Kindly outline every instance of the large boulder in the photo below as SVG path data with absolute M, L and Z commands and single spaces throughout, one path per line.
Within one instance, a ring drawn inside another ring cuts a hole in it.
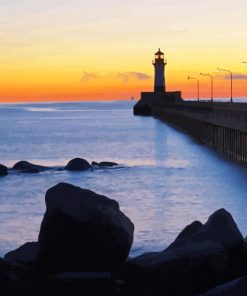
M 33 164 L 27 161 L 18 161 L 13 167 L 14 170 L 16 170 L 20 171 L 24 173 L 38 173 L 42 171 L 50 169 L 49 168 L 49 167 Z
M 5 253 L 4 259 L 8 260 L 9 261 L 13 261 L 18 262 L 24 264 L 30 264 L 35 263 L 37 256 L 38 249 L 39 245 L 38 242 L 28 242 L 23 245 L 15 250 L 11 251 L 6 254 Z
M 132 260 L 132 263 L 145 267 L 154 269 L 160 267 L 168 261 L 184 257 L 191 257 L 205 255 L 222 252 L 227 248 L 228 249 L 238 245 L 243 245 L 243 237 L 238 228 L 230 213 L 224 209 L 220 209 L 211 215 L 208 220 L 204 225 L 197 221 L 194 222 L 188 226 L 181 232 L 177 238 L 168 248 L 161 252 L 148 253 L 140 256 Z
M 66 164 L 65 170 L 74 171 L 82 171 L 87 170 L 91 168 L 91 166 L 88 162 L 87 160 L 80 158 L 73 158 L 75 159 L 70 160 L 67 165 Z
M 134 224 L 119 210 L 119 205 L 116 201 L 88 190 L 64 183 L 60 183 L 47 191 L 45 199 L 46 201 L 46 211 L 41 226 L 39 238 L 38 264 L 49 272 L 88 271 L 111 271 L 117 268 L 123 264 L 128 256 L 133 240 Z
M 195 293 L 199 293 L 204 290 L 204 291 L 228 278 L 230 265 L 229 260 L 229 254 L 232 249 L 237 250 L 243 248 L 243 237 L 232 217 L 226 210 L 220 209 L 211 215 L 208 220 L 204 225 L 197 221 L 194 222 L 185 228 L 168 248 L 161 252 L 146 253 L 127 262 L 125 269 L 125 280 L 133 286 L 137 283 L 138 287 L 142 287 L 147 288 L 146 285 L 160 289 L 160 293 L 166 293 L 173 295 L 171 291 L 175 293 L 180 293 L 196 295 Z
M 7 167 L 1 164 L 0 165 L 0 176 L 4 176 L 8 175 L 8 171 Z

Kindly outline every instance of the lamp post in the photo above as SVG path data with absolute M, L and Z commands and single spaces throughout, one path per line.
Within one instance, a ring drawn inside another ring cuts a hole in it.
M 242 61 L 241 64 L 243 66 L 247 65 L 247 62 L 246 61 Z
M 192 79 L 197 81 L 197 89 L 198 101 L 199 103 L 199 80 L 196 78 L 189 76 L 187 78 L 188 80 Z
M 206 76 L 210 77 L 211 81 L 211 102 L 213 102 L 213 76 L 208 73 L 200 73 L 200 76 Z
M 233 84 L 233 76 L 231 71 L 226 69 L 222 69 L 218 67 L 217 68 L 218 73 L 220 71 L 224 71 L 229 73 L 230 74 L 231 82 L 231 96 L 230 101 L 232 104 L 233 100 L 232 96 Z

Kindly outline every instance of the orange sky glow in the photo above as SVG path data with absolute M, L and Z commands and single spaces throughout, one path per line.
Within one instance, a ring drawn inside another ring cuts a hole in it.
M 181 0 L 156 0 L 150 1 L 140 0 L 124 1 L 94 0 L 90 1 L 76 0 L 72 1 L 56 0 L 27 0 L 21 1 L 14 0 L 0 2 L 0 102 L 106 100 L 129 99 L 133 96 L 138 100 L 141 91 L 153 91 L 153 70 L 152 61 L 154 53 L 160 47 L 168 61 L 166 69 L 166 83 L 168 91 L 181 90 L 183 98 L 196 98 L 196 81 L 187 79 L 188 75 L 200 78 L 200 98 L 210 98 L 210 81 L 208 77 L 199 77 L 200 72 L 213 74 L 214 78 L 214 98 L 230 97 L 230 80 L 226 73 L 216 73 L 217 66 L 231 70 L 234 76 L 233 87 L 233 96 L 247 98 L 247 65 L 242 67 L 241 62 L 247 59 L 246 17 L 247 9 L 247 2 L 240 0 L 207 0 L 203 1 Z

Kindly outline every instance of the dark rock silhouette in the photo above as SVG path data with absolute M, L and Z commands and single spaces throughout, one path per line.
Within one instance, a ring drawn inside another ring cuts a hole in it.
M 25 292 L 27 292 L 27 287 L 29 286 L 29 282 L 33 279 L 30 272 L 26 267 L 21 264 L 15 262 L 11 262 L 2 258 L 0 258 L 0 295 L 6 296 L 9 295 L 29 295 Z M 23 294 L 20 293 L 25 293 Z
M 89 272 L 81 272 L 73 273 L 65 273 L 56 275 L 50 277 L 50 286 L 52 286 L 53 294 L 51 295 L 66 295 L 70 296 L 72 291 L 73 295 L 99 296 L 102 295 L 113 296 L 118 295 L 122 285 L 123 285 L 121 281 L 114 280 L 111 273 L 103 272 L 105 273 Z
M 8 175 L 8 171 L 7 167 L 1 164 L 0 165 L 0 176 L 4 176 Z
M 192 235 L 200 230 L 203 226 L 203 224 L 199 221 L 194 221 L 183 229 L 172 244 L 168 247 L 167 246 L 166 250 L 174 248 L 177 246 L 181 245 L 182 242 L 182 245 L 185 241 L 187 239 Z
M 214 288 L 198 296 L 243 296 L 247 295 L 247 276 L 244 277 L 238 278 L 233 280 L 233 281 L 228 282 Z
M 8 253 L 4 256 L 4 259 L 11 261 L 13 261 L 25 264 L 30 264 L 35 263 L 37 256 L 38 249 L 39 245 L 38 242 L 28 242 L 23 245 L 15 250 L 12 251 Z
M 104 167 L 108 167 L 117 166 L 118 164 L 114 162 L 105 161 L 97 163 L 98 162 L 93 161 L 92 164 L 94 166 Z
M 13 167 L 14 170 L 16 170 L 20 171 L 24 173 L 38 173 L 42 171 L 50 169 L 49 167 L 33 164 L 27 161 L 18 161 Z
M 47 191 L 46 198 L 47 209 L 42 223 L 39 238 L 39 242 L 27 243 L 15 250 L 6 254 L 4 260 L 0 258 L 0 295 L 39 295 L 43 296 L 64 295 L 90 295 L 129 296 L 192 295 L 223 296 L 247 295 L 247 242 L 243 238 L 230 214 L 226 210 L 221 209 L 212 214 L 204 225 L 200 222 L 196 221 L 185 227 L 170 246 L 162 252 L 148 253 L 129 260 L 124 264 L 133 240 L 134 225 L 120 210 L 117 202 L 88 190 L 64 183 L 60 183 Z
M 120 210 L 117 202 L 106 197 L 95 193 L 89 190 L 84 189 L 65 183 L 60 183 L 46 192 L 46 212 L 42 222 L 39 237 L 39 241 L 40 245 L 38 255 L 38 263 L 49 272 L 88 271 L 110 271 L 121 266 L 127 258 L 133 241 L 133 237 L 134 225 Z
M 210 216 L 207 222 L 202 226 L 200 222 L 194 222 L 185 228 L 171 245 L 165 250 L 161 252 L 146 253 L 127 262 L 125 270 L 126 281 L 132 286 L 144 287 L 144 291 L 154 287 L 159 290 L 159 293 L 168 293 L 168 295 L 195 295 L 221 282 L 229 277 L 229 250 L 235 248 L 239 252 L 243 247 L 243 238 L 232 217 L 226 210 L 220 209 Z M 170 279 L 165 282 L 164 279 Z
M 80 158 L 73 158 L 75 159 L 70 160 L 67 165 L 66 164 L 65 170 L 74 171 L 82 171 L 87 170 L 91 168 L 91 166 L 88 162 L 87 160 Z

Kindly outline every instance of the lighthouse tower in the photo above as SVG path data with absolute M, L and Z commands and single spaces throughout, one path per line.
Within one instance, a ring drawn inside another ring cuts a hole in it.
M 164 93 L 166 92 L 165 75 L 165 67 L 167 63 L 165 59 L 164 61 L 164 53 L 160 51 L 160 48 L 155 54 L 155 60 L 152 62 L 154 66 L 155 71 L 154 84 L 154 92 Z

